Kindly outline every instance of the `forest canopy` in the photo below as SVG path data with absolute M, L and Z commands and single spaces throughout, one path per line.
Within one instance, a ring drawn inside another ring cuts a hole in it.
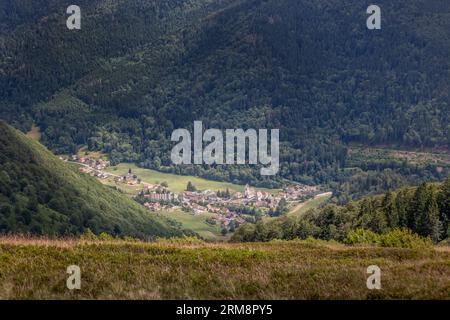
M 0 6 L 0 60 L 0 117 L 26 132 L 34 122 L 42 131 L 42 143 L 58 154 L 74 153 L 81 145 L 107 153 L 114 164 L 121 162 L 133 162 L 148 168 L 260 186 L 276 187 L 286 179 L 311 184 L 324 184 L 337 191 L 337 201 L 344 202 L 354 197 L 429 180 L 441 180 L 448 175 L 448 166 L 387 161 L 353 163 L 348 148 L 354 145 L 416 150 L 435 150 L 448 152 L 450 140 L 449 98 L 450 2 L 443 0 L 377 1 L 382 10 L 382 30 L 368 30 L 366 25 L 368 1 L 350 0 L 344 5 L 338 0 L 249 0 L 79 1 L 83 16 L 82 30 L 68 31 L 65 25 L 67 0 L 50 0 L 43 6 L 32 1 L 3 0 Z M 190 128 L 195 120 L 203 121 L 208 128 L 279 128 L 281 137 L 281 167 L 278 179 L 260 177 L 255 167 L 197 166 L 172 166 L 170 159 L 170 135 L 175 128 Z

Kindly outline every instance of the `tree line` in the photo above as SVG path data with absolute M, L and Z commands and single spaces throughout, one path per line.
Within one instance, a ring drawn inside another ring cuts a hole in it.
M 300 217 L 282 217 L 269 222 L 260 221 L 254 225 L 246 224 L 240 227 L 233 236 L 232 241 L 242 241 L 246 242 L 261 241 L 269 241 L 275 239 L 304 239 L 311 237 L 326 240 L 344 241 L 349 233 L 356 230 L 366 230 L 379 234 L 384 234 L 394 230 L 407 229 L 420 236 L 430 238 L 435 244 L 450 237 L 450 177 L 445 182 L 441 184 L 431 183 L 423 183 L 416 188 L 404 188 L 378 196 L 368 197 L 356 202 L 349 202 L 346 206 L 328 205 L 322 208 L 312 209 Z

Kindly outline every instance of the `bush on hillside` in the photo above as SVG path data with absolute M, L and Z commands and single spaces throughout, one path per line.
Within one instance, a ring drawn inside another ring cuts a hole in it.
M 408 229 L 395 229 L 383 234 L 377 234 L 371 231 L 362 229 L 357 229 L 349 232 L 344 242 L 351 245 L 375 245 L 383 247 L 388 247 L 407 248 L 414 249 L 431 247 L 433 243 L 430 238 L 423 238 Z

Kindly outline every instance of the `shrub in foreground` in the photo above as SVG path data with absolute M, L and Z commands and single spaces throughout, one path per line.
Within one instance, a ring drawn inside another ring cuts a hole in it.
M 369 230 L 357 229 L 349 232 L 344 242 L 351 245 L 359 245 L 363 244 L 370 245 L 375 245 L 383 247 L 390 247 L 409 248 L 414 249 L 432 247 L 433 244 L 431 239 L 421 237 L 408 229 L 395 229 L 383 234 L 377 234 Z

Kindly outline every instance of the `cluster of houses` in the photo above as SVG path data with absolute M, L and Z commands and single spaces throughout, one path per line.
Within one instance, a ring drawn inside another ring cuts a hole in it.
M 209 190 L 192 192 L 193 191 L 187 191 L 177 194 L 170 192 L 168 188 L 158 185 L 148 185 L 141 191 L 141 195 L 150 202 L 171 203 L 189 208 L 192 212 L 197 213 L 207 212 L 216 213 L 218 212 L 229 213 L 225 207 L 236 206 L 248 206 L 266 208 L 268 209 L 276 207 L 282 199 L 289 201 L 297 201 L 302 199 L 303 197 L 312 195 L 318 191 L 317 186 L 308 186 L 299 184 L 288 186 L 277 194 L 272 194 L 268 192 L 260 191 L 247 185 L 244 192 L 235 192 L 226 198 L 219 196 L 217 192 Z
M 284 200 L 291 201 L 295 201 L 302 200 L 303 197 L 308 196 L 309 196 L 318 192 L 319 188 L 316 186 L 311 186 L 300 184 L 294 184 L 287 187 L 281 192 L 277 196 L 286 199 Z
M 80 167 L 80 172 L 89 174 L 94 177 L 96 177 L 100 179 L 105 179 L 109 177 L 109 175 L 108 174 L 101 171 L 95 170 L 91 169 L 93 168 L 85 167 Z
M 230 202 L 232 204 L 236 206 L 250 206 L 262 208 L 275 208 L 278 204 L 281 199 L 278 197 L 267 192 L 259 191 L 247 185 L 245 188 L 244 192 L 238 192 L 234 194 Z
M 87 166 L 93 169 L 98 170 L 103 170 L 111 165 L 110 161 L 101 159 L 94 159 L 87 157 L 78 157 L 77 155 L 73 155 L 70 157 L 70 161 L 79 163 Z
M 179 194 L 175 194 L 171 192 L 166 188 L 161 186 L 154 186 L 148 185 L 139 193 L 147 200 L 143 205 L 153 212 L 164 210 L 184 208 L 194 214 L 213 213 L 212 219 L 221 225 L 221 227 L 226 228 L 230 226 L 234 221 L 239 224 L 246 222 L 240 215 L 232 211 L 225 206 L 227 204 L 227 200 L 219 197 L 215 191 L 192 192 L 186 191 Z
M 291 202 L 302 200 L 304 197 L 313 195 L 319 191 L 318 186 L 309 186 L 301 184 L 292 184 L 276 194 L 272 194 L 268 192 L 257 190 L 247 185 L 243 193 L 240 192 L 234 193 L 229 203 L 238 206 L 249 206 L 272 209 L 270 208 L 276 208 L 279 203 L 282 199 Z
M 126 174 L 120 176 L 116 176 L 114 177 L 114 181 L 118 183 L 123 183 L 129 185 L 139 185 L 141 182 L 140 178 L 138 178 L 138 176 L 132 173 L 130 169 Z
M 154 185 L 146 184 L 144 188 L 139 195 L 143 197 L 146 201 L 144 202 L 144 206 L 153 212 L 160 211 L 164 209 L 174 209 L 179 208 L 178 204 L 177 197 L 174 193 L 170 192 L 166 187 L 159 185 Z
M 109 177 L 109 175 L 101 171 L 110 166 L 110 161 L 101 159 L 94 159 L 87 157 L 80 157 L 76 155 L 73 155 L 68 158 L 60 157 L 61 160 L 65 161 L 74 162 L 83 165 L 79 168 L 80 172 L 90 174 L 90 175 L 101 179 L 105 179 Z
M 154 211 L 182 208 L 194 214 L 209 213 L 213 214 L 212 218 L 223 226 L 221 227 L 227 227 L 234 221 L 240 224 L 245 222 L 244 218 L 237 212 L 233 212 L 230 208 L 243 207 L 250 206 L 256 208 L 270 209 L 276 207 L 282 199 L 289 201 L 295 201 L 314 194 L 318 191 L 318 187 L 308 186 L 299 184 L 297 185 L 291 185 L 276 194 L 260 191 L 247 185 L 243 192 L 234 192 L 225 197 L 217 192 L 209 190 L 193 192 L 187 191 L 177 194 L 171 192 L 165 187 L 158 185 L 146 185 L 140 194 L 145 200 L 144 204 L 149 210 Z
M 239 225 L 245 223 L 245 219 L 244 219 L 239 215 L 237 213 L 231 212 L 227 212 L 229 213 L 221 214 L 216 213 L 213 215 L 213 219 L 220 223 L 221 227 L 224 228 L 228 228 L 234 221 L 236 225 Z

